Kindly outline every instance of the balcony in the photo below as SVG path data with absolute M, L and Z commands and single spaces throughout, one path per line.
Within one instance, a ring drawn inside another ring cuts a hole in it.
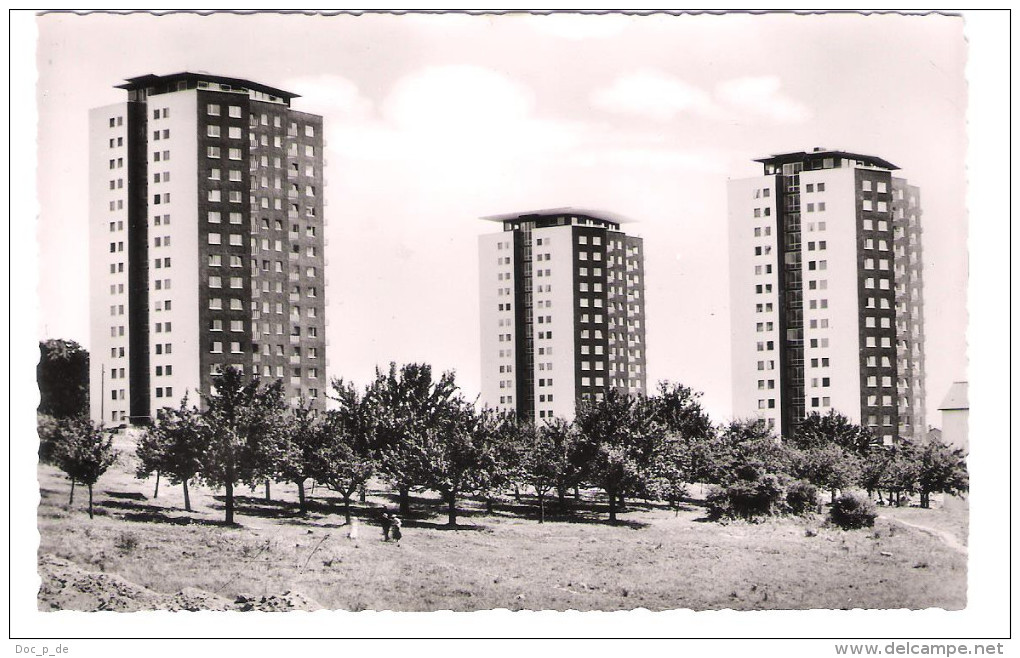
M 300 301 L 300 295 L 297 293 L 290 293 L 288 296 L 288 300 L 291 302 L 296 302 Z
M 300 365 L 301 361 L 301 357 L 298 355 L 293 355 L 289 357 L 289 363 L 293 365 Z

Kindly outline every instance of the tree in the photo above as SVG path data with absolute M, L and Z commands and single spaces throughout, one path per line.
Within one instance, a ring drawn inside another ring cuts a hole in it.
M 527 446 L 524 456 L 524 471 L 529 484 L 536 488 L 536 481 L 547 478 L 556 492 L 559 511 L 563 512 L 566 506 L 566 493 L 569 488 L 577 486 L 583 476 L 583 459 L 578 456 L 579 440 L 575 425 L 562 418 L 549 419 L 538 429 L 533 444 Z
M 93 488 L 99 477 L 107 471 L 117 460 L 117 453 L 114 449 L 112 435 L 107 432 L 101 424 L 97 425 L 84 415 L 63 420 L 59 441 L 55 450 L 55 460 L 60 469 L 66 473 L 72 482 L 72 503 L 74 482 L 87 485 L 89 493 L 89 517 L 94 519 L 93 508 Z
M 378 459 L 380 470 L 398 489 L 400 514 L 409 514 L 409 493 L 412 488 L 422 485 L 429 465 L 423 462 L 420 442 L 428 435 L 449 422 L 460 404 L 455 401 L 457 390 L 452 371 L 443 373 L 438 380 L 433 380 L 431 365 L 425 364 L 404 364 L 398 371 L 395 363 L 391 363 L 388 372 L 376 371 L 376 378 L 366 392 L 367 403 L 373 408 L 374 430 L 374 451 Z
M 801 450 L 790 449 L 792 465 L 791 469 L 795 477 L 806 480 L 817 487 L 830 491 L 832 502 L 836 499 L 837 492 L 853 486 L 861 481 L 864 459 L 834 443 Z
M 273 473 L 282 453 L 282 421 L 284 410 L 282 382 L 278 380 L 269 386 L 264 386 L 256 379 L 245 382 L 240 371 L 229 366 L 214 381 L 214 394 L 203 396 L 206 408 L 203 417 L 209 430 L 208 444 L 202 463 L 200 478 L 213 487 L 223 487 L 225 491 L 225 524 L 234 524 L 234 486 L 241 482 L 253 486 L 264 481 Z
M 315 450 L 322 441 L 320 435 L 323 431 L 322 423 L 315 409 L 302 398 L 299 403 L 284 419 L 284 431 L 282 435 L 282 446 L 280 458 L 277 464 L 277 477 L 281 480 L 294 483 L 298 488 L 299 511 L 302 515 L 306 513 L 307 508 L 304 484 L 306 480 L 315 476 Z
M 919 473 L 919 458 L 917 446 L 909 440 L 903 440 L 881 450 L 885 455 L 885 460 L 882 468 L 879 488 L 886 490 L 889 496 L 889 504 L 901 505 L 902 496 L 916 491 Z
M 353 385 L 336 378 L 333 382 L 334 399 L 338 404 L 338 408 L 329 410 L 322 421 L 314 424 L 310 429 L 310 450 L 308 458 L 311 476 L 328 488 L 341 494 L 344 502 L 345 523 L 351 524 L 351 498 L 368 480 L 378 467 L 371 453 L 371 434 L 374 423 L 372 419 L 373 408 L 357 391 Z
M 812 449 L 834 444 L 853 454 L 863 457 L 867 456 L 878 440 L 870 430 L 852 422 L 845 416 L 832 409 L 824 415 L 817 412 L 810 413 L 797 425 L 790 442 L 799 449 Z
M 733 420 L 720 434 L 716 456 L 720 484 L 728 485 L 737 480 L 755 481 L 765 474 L 784 474 L 790 470 L 789 454 L 763 420 L 759 419 Z
M 488 447 L 497 438 L 500 431 L 498 415 L 492 414 L 477 415 L 471 405 L 458 398 L 455 412 L 447 413 L 441 426 L 427 428 L 422 434 L 416 437 L 412 444 L 419 453 L 420 463 L 424 465 L 422 473 L 424 486 L 439 492 L 447 504 L 448 523 L 452 528 L 457 525 L 457 501 L 462 495 L 485 489 L 492 469 Z
M 665 431 L 656 445 L 646 481 L 649 495 L 670 502 L 678 512 L 680 500 L 688 494 L 686 484 L 699 480 L 703 482 L 718 480 L 715 470 L 719 449 L 713 424 L 699 402 L 701 394 L 688 387 L 663 381 L 659 383 L 657 394 L 649 399 L 655 420 Z
M 37 412 L 60 418 L 69 418 L 89 413 L 89 353 L 75 341 L 55 339 L 39 342 L 40 359 L 37 369 L 37 377 L 40 393 L 40 402 Z
M 512 485 L 515 487 L 524 480 L 523 453 L 530 437 L 534 432 L 534 425 L 529 421 L 517 418 L 515 414 L 485 409 L 479 415 L 478 421 L 482 426 L 482 435 L 478 437 L 479 461 L 478 467 L 480 472 L 476 482 L 477 492 L 485 498 L 487 513 L 493 514 L 493 498 L 496 493 Z
M 209 435 L 208 429 L 199 410 L 193 406 L 188 407 L 188 399 L 186 394 L 178 409 L 165 407 L 158 410 L 156 422 L 143 434 L 136 451 L 138 459 L 137 477 L 146 478 L 153 473 L 166 476 L 173 485 L 182 484 L 186 512 L 191 512 L 189 484 L 201 471 Z
M 919 456 L 917 472 L 917 488 L 920 495 L 920 504 L 922 508 L 930 507 L 930 493 L 943 493 L 954 495 L 966 493 L 969 489 L 969 478 L 966 462 L 966 456 L 961 448 L 955 449 L 943 442 L 941 438 L 936 438 L 919 447 Z
M 662 429 L 655 421 L 647 399 L 642 396 L 630 396 L 611 388 L 601 399 L 583 400 L 579 406 L 575 420 L 579 437 L 576 455 L 583 467 L 586 480 L 605 491 L 609 500 L 609 520 L 615 522 L 619 496 L 641 489 L 643 482 L 642 477 L 651 461 L 656 441 Z
M 687 483 L 691 481 L 691 466 L 690 455 L 683 437 L 668 433 L 658 444 L 645 480 L 645 488 L 650 497 L 668 502 L 678 516 L 681 501 L 688 495 Z

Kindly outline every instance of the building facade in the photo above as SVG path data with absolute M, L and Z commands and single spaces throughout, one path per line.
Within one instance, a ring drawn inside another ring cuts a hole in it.
M 646 364 L 643 239 L 625 234 L 619 228 L 624 219 L 611 213 L 565 208 L 516 213 L 483 218 L 502 224 L 502 232 L 479 236 L 481 304 L 482 404 L 540 422 L 557 417 L 572 419 L 579 399 L 598 399 L 612 388 L 632 394 L 646 393 Z
M 732 334 L 733 411 L 739 417 L 757 416 L 766 420 L 780 436 L 788 436 L 807 413 L 835 410 L 870 428 L 888 444 L 900 437 L 921 438 L 925 431 L 923 288 L 919 189 L 892 174 L 898 167 L 878 157 L 816 148 L 762 158 L 763 176 L 728 182 Z
M 288 399 L 321 399 L 326 386 L 323 164 L 322 117 L 290 109 L 295 94 L 245 80 L 188 72 L 163 76 L 147 75 L 130 79 L 118 87 L 127 91 L 127 100 L 90 111 L 90 381 L 92 418 L 111 424 L 149 421 L 160 407 L 177 405 L 186 393 L 192 402 L 211 392 L 215 375 L 228 365 L 271 380 L 282 379 Z

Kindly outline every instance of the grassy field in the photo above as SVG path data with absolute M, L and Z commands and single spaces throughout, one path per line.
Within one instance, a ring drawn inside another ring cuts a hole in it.
M 604 509 L 583 500 L 575 515 L 538 524 L 528 498 L 516 506 L 507 498 L 488 516 L 479 502 L 465 500 L 460 527 L 449 530 L 438 499 L 415 497 L 415 515 L 405 521 L 401 543 L 383 542 L 375 517 L 380 506 L 396 507 L 386 491 L 373 489 L 356 511 L 361 520 L 358 539 L 351 539 L 331 495 L 316 488 L 314 507 L 305 518 L 297 514 L 295 488 L 274 484 L 272 503 L 243 488 L 238 503 L 238 527 L 222 528 L 222 498 L 197 486 L 191 495 L 195 513 L 185 513 L 180 488 L 161 484 L 158 499 L 152 499 L 154 481 L 135 480 L 128 457 L 101 479 L 96 490 L 97 516 L 91 522 L 86 514 L 87 493 L 79 487 L 73 507 L 67 506 L 68 481 L 51 467 L 40 466 L 40 554 L 65 559 L 88 571 L 115 574 L 142 587 L 169 594 L 191 587 L 229 598 L 298 592 L 329 609 L 424 611 L 428 610 L 529 609 L 584 610 L 653 609 L 963 608 L 966 604 L 966 553 L 933 533 L 903 524 L 900 520 L 960 535 L 960 544 L 966 543 L 966 509 L 958 506 L 944 510 L 884 509 L 874 529 L 846 532 L 824 526 L 824 519 L 784 519 L 761 524 L 707 522 L 696 501 L 677 515 L 663 508 L 631 502 L 617 525 L 608 525 Z M 40 609 L 52 608 L 41 598 Z

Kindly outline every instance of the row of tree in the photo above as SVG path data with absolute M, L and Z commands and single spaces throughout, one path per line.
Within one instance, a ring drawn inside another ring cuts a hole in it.
M 964 455 L 937 442 L 921 445 L 903 442 L 888 448 L 878 445 L 870 432 L 836 413 L 808 415 L 788 442 L 780 442 L 761 421 L 738 421 L 715 427 L 700 404 L 700 395 L 685 386 L 663 383 L 651 396 L 629 396 L 612 390 L 600 399 L 580 402 L 574 422 L 556 419 L 538 426 L 508 414 L 476 409 L 458 390 L 452 372 L 435 377 L 427 364 L 392 365 L 362 389 L 340 379 L 332 381 L 330 409 L 318 412 L 305 404 L 288 410 L 280 381 L 267 385 L 229 368 L 215 380 L 214 393 L 204 397 L 201 410 L 185 401 L 177 408 L 163 408 L 137 447 L 139 477 L 159 476 L 184 487 L 185 507 L 190 511 L 189 483 L 198 481 L 225 492 L 225 522 L 234 522 L 234 488 L 242 483 L 253 487 L 276 481 L 296 483 L 302 513 L 306 508 L 305 484 L 311 480 L 340 494 L 349 523 L 352 499 L 374 477 L 387 480 L 398 494 L 401 514 L 408 514 L 411 490 L 436 490 L 446 503 L 449 523 L 456 526 L 458 502 L 470 495 L 482 497 L 490 507 L 500 493 L 528 488 L 537 494 L 539 520 L 545 520 L 547 500 L 555 495 L 560 512 L 566 508 L 568 491 L 594 487 L 605 492 L 611 522 L 627 497 L 666 501 L 678 509 L 693 482 L 729 485 L 768 474 L 806 482 L 833 493 L 852 487 L 884 492 L 897 504 L 905 494 L 919 493 L 925 507 L 932 492 L 960 493 L 968 489 Z

